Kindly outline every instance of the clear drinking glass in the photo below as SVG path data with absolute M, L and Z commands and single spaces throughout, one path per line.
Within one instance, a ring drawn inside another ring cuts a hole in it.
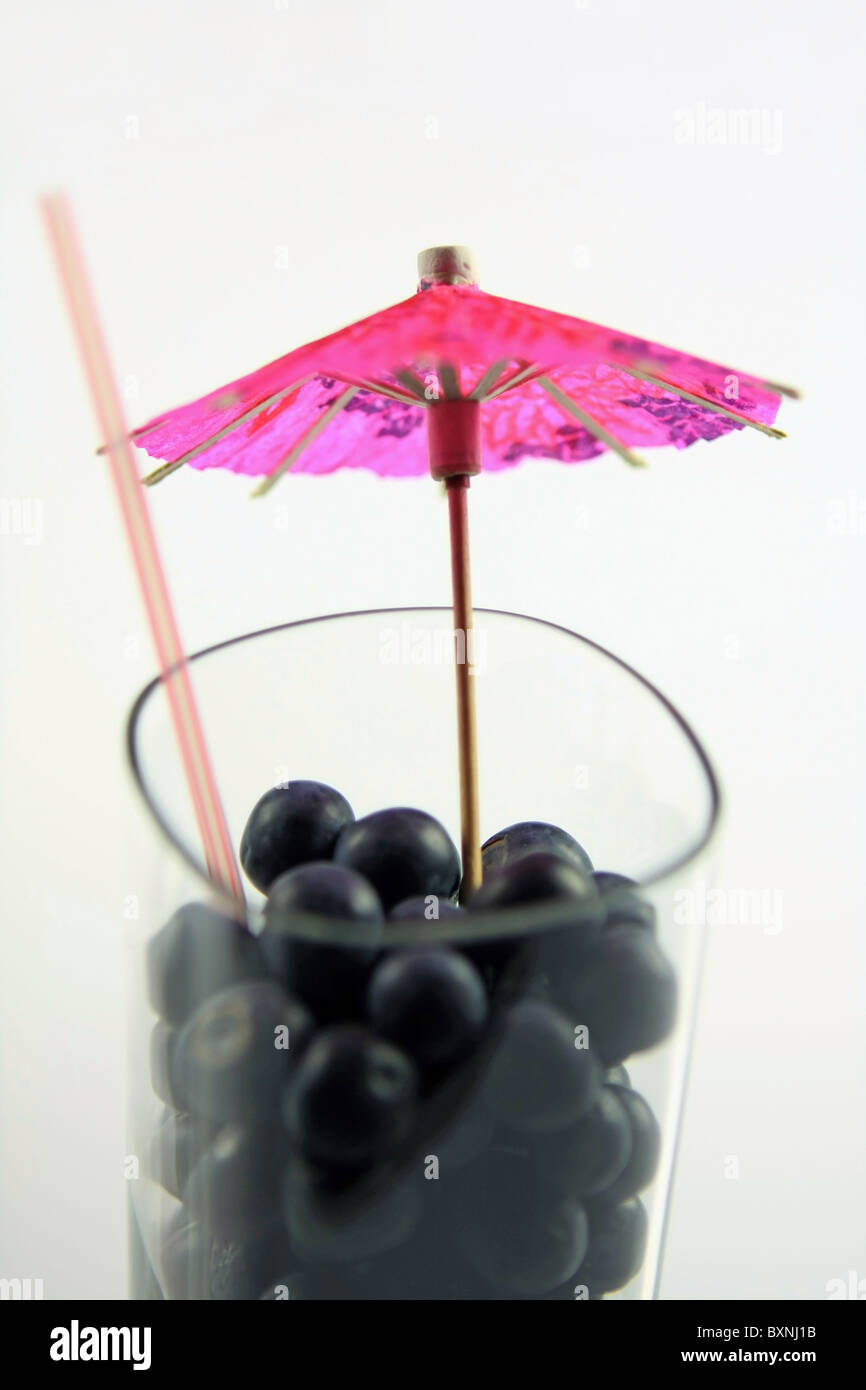
M 702 932 L 693 908 L 720 806 L 715 775 L 690 726 L 647 680 L 594 643 L 554 624 L 514 614 L 479 610 L 468 651 L 477 691 L 482 837 L 517 822 L 540 821 L 563 827 L 589 852 L 596 870 L 628 877 L 639 887 L 602 879 L 582 900 L 529 902 L 492 912 L 426 918 L 372 928 L 306 916 L 291 921 L 290 933 L 322 973 L 351 960 L 364 974 L 387 953 L 438 944 L 466 954 L 485 981 L 488 1015 L 470 1053 L 421 1075 L 410 1117 L 377 1161 L 323 1172 L 292 1127 L 291 1095 L 306 1054 L 286 1050 L 283 1099 L 258 1110 L 251 1087 L 240 1120 L 233 1110 L 196 1115 L 178 1089 L 175 1050 L 184 1019 L 159 1020 L 148 999 L 147 970 L 160 929 L 182 905 L 199 901 L 228 916 L 238 911 L 207 884 L 162 679 L 144 689 L 129 718 L 132 771 L 158 830 L 143 857 L 142 919 L 134 925 L 131 1151 L 141 1158 L 141 1175 L 132 1185 L 132 1298 L 467 1299 L 652 1298 L 656 1294 L 702 954 Z M 434 814 L 460 843 L 453 633 L 449 609 L 426 608 L 350 613 L 289 624 L 225 642 L 191 657 L 191 669 L 233 841 L 238 847 L 249 811 L 267 788 L 300 778 L 325 782 L 345 794 L 358 817 L 388 806 L 414 806 Z M 200 957 L 181 964 L 196 997 L 207 995 L 212 962 Z M 226 1035 L 208 1039 L 230 1059 L 246 1024 L 221 1021 Z M 262 929 L 263 895 L 247 888 L 247 922 L 254 936 Z M 363 994 L 346 1021 L 365 1026 Z M 317 1033 L 342 1020 L 318 1019 Z

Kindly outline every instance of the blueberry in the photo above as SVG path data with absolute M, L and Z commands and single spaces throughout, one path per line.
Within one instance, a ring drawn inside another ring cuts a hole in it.
M 361 946 L 355 947 L 319 944 L 287 934 L 278 942 L 272 938 L 267 945 L 270 959 L 280 964 L 274 971 L 277 978 L 312 1010 L 321 1024 L 363 1019 L 368 978 L 380 952 L 377 948 Z
M 180 1198 L 190 1173 L 214 1137 L 214 1128 L 212 1124 L 187 1114 L 180 1114 L 170 1111 L 165 1116 L 151 1143 L 150 1154 L 151 1169 L 156 1180 L 173 1196 Z
M 478 1165 L 478 1179 L 473 1198 L 457 1228 L 458 1242 L 473 1266 L 489 1284 L 491 1297 L 514 1298 L 535 1298 L 553 1290 L 578 1271 L 587 1249 L 588 1227 L 584 1205 L 541 1182 L 524 1161 L 503 1156 L 496 1161 L 482 1160 Z
M 513 861 L 487 871 L 480 886 L 466 903 L 470 912 L 500 911 L 517 906 L 554 902 L 574 902 L 576 915 L 600 923 L 600 901 L 593 881 L 572 863 L 553 853 L 539 851 L 522 855 Z
M 283 1173 L 290 1154 L 289 1140 L 282 1130 L 260 1129 L 255 1130 L 242 1126 L 226 1126 L 220 1131 L 192 1170 L 183 1192 L 184 1205 L 217 1240 L 225 1242 L 242 1238 L 278 1211 Z
M 420 1202 L 417 1186 L 405 1180 L 392 1181 L 367 1193 L 355 1191 L 352 1187 L 337 1192 L 321 1182 L 307 1165 L 291 1164 L 283 1187 L 283 1216 L 294 1248 L 301 1259 L 319 1262 L 348 1262 L 367 1259 L 399 1246 L 410 1238 L 420 1220 Z
M 171 1076 L 173 1089 L 191 1113 L 224 1122 L 256 1120 L 277 1125 L 281 1096 L 291 1070 L 311 1035 L 314 1022 L 304 1004 L 287 996 L 275 982 L 257 981 L 222 991 L 202 1004 L 180 1032 L 172 1055 Z
M 538 947 L 537 942 L 530 936 L 515 935 L 480 937 L 461 943 L 461 951 L 477 968 L 488 992 L 492 996 L 507 989 L 510 998 L 525 993 L 535 972 Z
M 615 1087 L 603 1086 L 596 1104 L 578 1123 L 558 1134 L 549 1136 L 537 1149 L 536 1162 L 540 1173 L 562 1192 L 580 1198 L 591 1196 L 609 1187 L 622 1173 L 628 1162 L 632 1149 L 632 1131 L 625 1105 L 621 1103 Z
M 457 1170 L 479 1157 L 491 1144 L 494 1133 L 494 1122 L 485 1107 L 473 1100 L 461 1108 L 458 1113 L 437 1128 L 428 1145 L 439 1161 L 441 1172 L 446 1176 L 453 1170 Z
M 592 862 L 583 847 L 569 834 L 557 826 L 542 822 L 522 822 L 507 827 L 488 839 L 482 847 L 482 867 L 485 874 L 490 870 L 504 867 L 529 854 L 540 852 L 552 853 L 573 864 L 586 876 L 593 872 Z
M 274 971 L 277 978 L 312 1010 L 321 1024 L 363 1020 L 367 985 L 371 970 L 381 952 L 372 946 L 354 947 L 320 944 L 285 933 L 279 943 L 272 937 L 266 948 L 272 961 L 280 963 Z
M 605 1083 L 609 1085 L 616 1085 L 630 1088 L 632 1084 L 628 1070 L 623 1064 L 618 1064 L 607 1068 L 605 1075 Z
M 635 880 L 615 872 L 608 871 L 594 870 L 593 877 L 600 893 L 606 894 L 621 890 L 636 888 L 638 886 Z
M 211 1298 L 215 1301 L 242 1301 L 258 1300 L 263 1288 L 275 1285 L 293 1256 L 287 1233 L 281 1221 L 272 1221 L 236 1240 L 215 1243 L 212 1250 L 210 1276 Z
M 334 852 L 335 861 L 364 875 L 375 887 L 387 911 L 407 897 L 433 895 L 446 899 L 452 897 L 459 885 L 461 869 L 458 851 L 442 824 L 426 812 L 409 808 L 394 808 L 373 813 L 345 827 L 340 834 Z
M 422 1189 L 422 1216 L 420 1224 L 400 1243 L 374 1256 L 343 1266 L 342 1271 L 356 1301 L 439 1301 L 489 1299 L 491 1290 L 460 1248 L 453 1229 L 447 1218 L 444 1183 L 429 1180 Z
M 651 903 L 634 891 L 637 887 L 634 881 L 622 875 L 605 871 L 595 871 L 594 880 L 605 905 L 605 928 L 628 923 L 654 929 L 656 917 L 655 910 Z
M 256 940 L 245 926 L 204 904 L 193 902 L 180 908 L 151 940 L 147 950 L 147 968 L 149 995 L 154 1010 L 169 1024 L 181 1024 L 210 995 L 233 984 L 262 977 L 265 972 Z
M 249 817 L 241 840 L 240 855 L 242 865 L 248 877 L 261 892 L 267 893 L 276 877 L 302 863 L 330 858 L 338 836 L 344 827 L 355 819 L 352 808 L 343 796 L 331 787 L 317 782 L 301 780 L 269 789 L 256 804 Z
M 580 1271 L 580 1280 L 596 1295 L 617 1290 L 629 1282 L 639 1270 L 643 1260 L 648 1225 L 646 1210 L 637 1198 L 618 1205 L 591 1203 L 587 1209 L 589 1225 L 589 1242 L 586 1257 Z
M 160 1241 L 160 1259 L 161 1281 L 167 1300 L 207 1300 L 210 1296 L 210 1265 L 212 1245 L 211 1239 L 185 1208 L 179 1205 L 168 1223 Z
M 361 874 L 338 864 L 322 861 L 302 865 L 279 876 L 271 885 L 264 911 L 267 928 L 289 927 L 295 915 L 308 914 L 342 922 L 381 923 L 384 916 L 381 902 L 374 888 Z
M 622 1202 L 634 1197 L 651 1183 L 657 1169 L 661 1145 L 661 1134 L 658 1122 L 644 1098 L 632 1089 L 612 1085 L 603 1089 L 615 1095 L 625 1115 L 630 1131 L 629 1157 L 619 1174 L 614 1176 L 611 1182 L 598 1191 L 599 1200 L 609 1204 Z
M 172 1083 L 172 1058 L 178 1034 L 178 1030 L 167 1025 L 159 1019 L 154 1025 L 150 1034 L 149 1051 L 149 1058 L 151 1085 L 156 1096 L 172 1109 L 179 1110 L 183 1108 L 179 1102 Z
M 285 1099 L 284 1114 L 288 1125 L 304 1155 L 333 1169 L 362 1168 L 385 1156 L 408 1135 L 414 1116 L 418 1082 L 415 1066 L 405 1053 L 361 1027 L 345 1025 L 322 1031 L 306 1050 Z
M 485 1102 L 494 1116 L 511 1127 L 532 1133 L 552 1132 L 573 1124 L 590 1110 L 598 1096 L 602 1078 L 601 1068 L 591 1050 L 577 1046 L 578 1039 L 570 1022 L 554 1008 L 538 1000 L 527 999 L 512 1006 L 506 1011 L 500 1036 L 482 1084 Z
M 441 898 L 436 895 L 408 897 L 395 905 L 388 913 L 388 921 L 415 921 L 424 922 L 451 919 L 462 916 L 462 909 L 447 898 Z
M 373 887 L 356 872 L 331 863 L 306 865 L 282 875 L 273 885 L 265 907 L 265 927 L 259 938 L 262 953 L 272 973 L 311 1008 L 319 1020 L 325 1022 L 362 1017 L 368 976 L 379 954 L 378 944 L 383 914 L 381 903 Z M 352 925 L 360 943 L 355 946 L 313 940 L 295 933 L 294 914 L 309 913 Z
M 603 919 L 600 900 L 593 882 L 572 863 L 551 853 L 539 852 L 526 855 L 488 873 L 466 905 L 469 915 L 479 915 L 526 906 L 527 925 L 532 926 L 531 909 L 533 905 L 574 903 L 574 919 L 569 925 L 511 937 L 486 938 L 465 946 L 466 954 L 476 963 L 491 990 L 497 988 L 507 971 L 517 982 L 550 972 L 557 974 L 579 962 L 586 947 L 599 936 Z
M 592 881 L 572 864 L 554 854 L 540 852 L 525 855 L 504 867 L 490 872 L 466 905 L 472 915 L 526 906 L 553 904 L 574 904 L 573 921 L 566 925 L 540 932 L 526 944 L 538 958 L 538 969 L 557 969 L 577 958 L 600 934 L 603 915 L 600 898 Z
M 444 947 L 418 947 L 394 951 L 378 964 L 371 978 L 368 993 L 368 1013 L 372 1026 L 378 1033 L 403 1047 L 421 1067 L 436 1067 L 452 1062 L 470 1049 L 483 1030 L 488 1012 L 487 996 L 482 978 L 472 963 L 457 951 Z
M 615 1065 L 634 1053 L 650 1048 L 663 1040 L 675 1025 L 677 986 L 673 968 L 653 936 L 642 927 L 624 924 L 607 929 L 592 949 L 579 976 L 563 982 L 569 991 L 568 1006 L 578 1019 L 588 1026 L 591 1043 L 606 1064 Z

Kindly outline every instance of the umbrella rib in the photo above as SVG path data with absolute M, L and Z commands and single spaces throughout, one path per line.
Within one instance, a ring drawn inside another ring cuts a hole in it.
M 147 432 L 151 425 L 144 425 L 135 428 L 127 433 L 120 442 L 133 441 L 140 435 Z M 95 449 L 96 456 L 104 456 L 110 453 L 111 446 L 107 444 L 102 444 Z
M 543 388 L 561 408 L 565 412 L 575 419 L 600 442 L 617 454 L 621 459 L 632 467 L 643 468 L 648 466 L 645 461 L 619 441 L 580 407 L 553 382 L 547 376 L 540 376 L 536 383 Z
M 359 377 L 355 378 L 343 372 L 328 374 L 332 379 L 346 386 L 351 385 L 370 393 L 387 396 L 401 403 L 414 406 L 418 404 L 417 398 L 407 392 L 402 392 L 398 388 L 372 378 Z
M 515 373 L 505 381 L 484 396 L 484 401 L 489 401 L 525 382 L 534 374 L 543 373 L 546 369 L 536 364 L 525 364 Z
M 446 361 L 438 365 L 437 370 L 440 386 L 444 394 L 445 399 L 453 400 L 461 398 L 461 390 L 457 372 L 454 366 Z
M 344 377 L 338 377 L 337 380 L 345 380 L 347 384 L 358 384 L 362 389 L 391 398 L 402 403 L 414 406 L 418 404 L 417 396 L 408 392 L 402 392 L 384 383 L 374 379 L 360 378 L 358 383 L 352 382 Z
M 776 393 L 794 400 L 798 401 L 802 399 L 802 394 L 799 389 L 766 379 L 761 379 L 767 388 Z
M 357 393 L 360 388 L 352 385 L 333 401 L 326 411 L 308 428 L 273 472 L 267 475 L 253 491 L 250 497 L 259 497 L 265 495 L 294 463 L 303 451 L 308 447 L 330 422 L 350 401 Z
M 745 416 L 707 399 L 633 367 L 629 367 L 618 363 L 611 363 L 615 370 L 621 370 L 662 390 L 676 395 L 692 403 L 719 413 L 740 424 L 757 430 L 773 438 L 781 439 L 787 437 L 783 431 L 756 421 L 751 420 Z
M 400 368 L 393 371 L 394 378 L 402 383 L 410 394 L 418 400 L 426 405 L 428 400 L 426 393 L 427 388 L 425 383 L 409 368 Z
M 469 399 L 481 401 L 487 398 L 486 394 L 494 385 L 508 365 L 510 359 L 498 359 L 489 366 L 481 377 L 472 391 L 469 395 Z
M 220 441 L 242 424 L 253 418 L 274 403 L 290 394 L 311 379 L 311 373 L 289 386 L 280 390 L 254 406 L 204 441 L 187 452 L 175 461 L 164 464 L 142 479 L 144 486 L 152 486 L 162 481 L 186 463 Z

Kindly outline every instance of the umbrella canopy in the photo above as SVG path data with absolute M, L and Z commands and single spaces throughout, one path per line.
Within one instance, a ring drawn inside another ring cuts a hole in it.
M 364 467 L 384 476 L 418 476 L 429 471 L 425 410 L 458 395 L 484 405 L 480 425 L 481 463 L 485 469 L 504 469 L 529 456 L 583 463 L 610 448 L 633 464 L 641 464 L 635 450 L 665 445 L 682 448 L 750 425 L 779 438 L 773 426 L 785 388 L 751 375 L 587 321 L 487 294 L 478 288 L 464 248 L 437 248 L 423 255 L 419 292 L 406 300 L 292 352 L 190 404 L 160 415 L 133 433 L 137 445 L 166 464 L 146 481 L 157 481 L 183 464 L 265 476 L 264 491 L 286 472 L 330 473 L 344 467 Z
M 143 481 L 153 485 L 187 463 L 197 469 L 216 467 L 262 478 L 254 493 L 262 495 L 288 471 L 323 474 L 358 466 L 392 478 L 431 474 L 447 483 L 452 564 L 464 890 L 471 892 L 481 881 L 475 687 L 467 655 L 473 627 L 467 505 L 469 478 L 483 469 L 504 469 L 531 455 L 579 464 L 610 449 L 631 466 L 644 466 L 637 449 L 666 445 L 682 448 L 747 427 L 782 438 L 774 423 L 782 394 L 797 394 L 775 383 L 591 322 L 481 292 L 469 252 L 463 247 L 436 247 L 420 254 L 418 291 L 413 297 L 303 347 L 192 403 L 161 415 L 132 433 L 137 445 L 164 463 Z

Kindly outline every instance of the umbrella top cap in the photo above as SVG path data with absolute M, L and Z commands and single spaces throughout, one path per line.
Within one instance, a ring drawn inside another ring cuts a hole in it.
M 477 272 L 472 252 L 464 246 L 437 246 L 421 251 L 418 256 L 419 291 L 424 291 L 436 285 L 460 285 L 476 287 L 478 283 Z

